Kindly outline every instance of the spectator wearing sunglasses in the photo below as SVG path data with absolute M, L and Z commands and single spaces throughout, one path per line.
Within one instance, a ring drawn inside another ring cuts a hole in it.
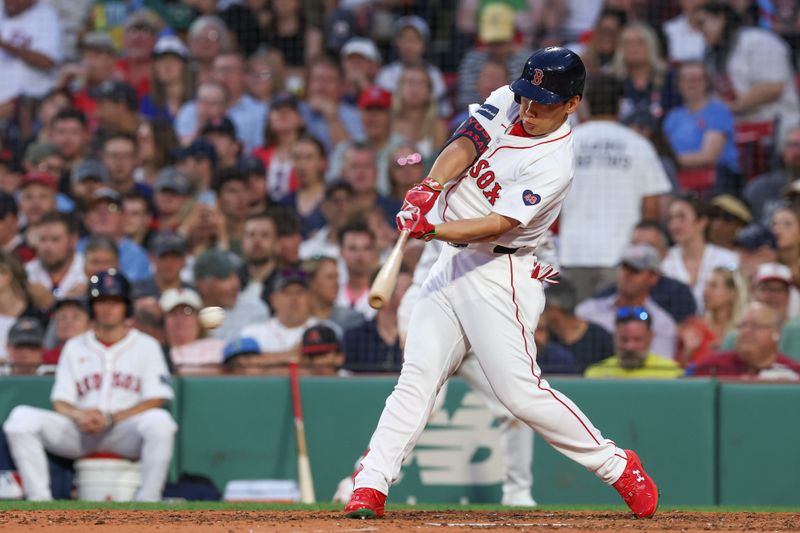
M 612 335 L 615 330 L 615 319 L 619 308 L 636 306 L 645 308 L 651 318 L 653 337 L 650 350 L 659 355 L 670 358 L 674 356 L 676 350 L 677 334 L 676 324 L 672 316 L 653 300 L 651 293 L 659 278 L 658 272 L 660 259 L 656 250 L 649 245 L 631 245 L 624 251 L 621 262 L 617 268 L 617 291 L 609 295 L 588 299 L 577 306 L 575 313 L 579 318 L 596 323 L 604 328 Z
M 557 284 L 549 284 L 545 290 L 545 308 L 539 323 L 545 322 L 551 338 L 556 344 L 565 347 L 575 360 L 575 371 L 582 373 L 588 366 L 608 357 L 614 353 L 612 338 L 609 332 L 598 324 L 580 318 L 575 315 L 575 310 L 577 302 L 577 290 L 569 277 L 562 276 Z
M 651 345 L 653 340 L 652 321 L 649 313 L 644 307 L 638 306 L 620 307 L 616 313 L 614 335 L 615 355 L 591 366 L 585 371 L 585 378 L 674 378 L 682 375 L 683 371 L 674 360 L 656 354 L 651 351 Z
M 364 143 L 375 151 L 376 157 L 377 178 L 376 185 L 378 192 L 385 195 L 390 193 L 390 178 L 389 173 L 394 160 L 393 151 L 401 144 L 407 142 L 403 137 L 392 131 L 392 93 L 385 89 L 377 86 L 372 86 L 364 89 L 358 98 L 357 103 L 365 134 Z M 352 140 L 348 140 L 337 145 L 332 152 L 327 175 L 328 181 L 334 180 L 342 174 L 346 151 L 354 144 Z

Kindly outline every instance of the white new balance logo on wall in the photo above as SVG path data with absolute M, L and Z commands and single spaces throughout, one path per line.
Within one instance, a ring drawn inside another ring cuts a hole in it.
M 404 463 L 408 464 L 415 459 L 420 468 L 420 478 L 423 485 L 474 485 L 483 486 L 501 483 L 505 469 L 500 441 L 500 427 L 494 423 L 494 417 L 475 393 L 469 391 L 463 398 L 460 405 L 451 416 L 443 409 L 437 410 L 419 440 L 417 447 Z

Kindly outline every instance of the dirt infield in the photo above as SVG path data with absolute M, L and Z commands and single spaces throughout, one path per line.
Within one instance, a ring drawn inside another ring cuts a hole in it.
M 652 520 L 636 520 L 621 512 L 421 511 L 406 510 L 390 511 L 385 519 L 366 521 L 342 519 L 340 512 L 322 511 L 124 511 L 117 510 L 49 511 L 7 511 L 0 513 L 0 530 L 4 533 L 35 533 L 43 531 L 75 532 L 141 533 L 153 531 L 174 532 L 264 533 L 273 532 L 321 533 L 332 532 L 418 532 L 422 533 L 491 530 L 496 531 L 556 531 L 560 532 L 611 531 L 749 532 L 756 531 L 800 531 L 800 516 L 792 513 L 699 513 L 672 511 L 660 513 Z

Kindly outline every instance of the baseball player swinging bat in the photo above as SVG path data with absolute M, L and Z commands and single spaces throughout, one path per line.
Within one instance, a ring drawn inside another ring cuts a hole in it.
M 370 289 L 368 296 L 368 302 L 371 307 L 375 309 L 380 309 L 388 302 L 395 288 L 399 271 L 401 264 L 404 251 L 411 231 L 403 230 L 393 248 L 390 254 L 377 275 Z
M 297 445 L 298 478 L 301 500 L 302 503 L 315 503 L 315 497 L 312 474 L 307 449 L 299 385 L 298 368 L 298 363 L 289 363 L 292 400 L 293 406 Z

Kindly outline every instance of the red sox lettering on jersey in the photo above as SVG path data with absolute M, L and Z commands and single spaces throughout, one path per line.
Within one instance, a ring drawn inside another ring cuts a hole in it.
M 131 374 L 115 372 L 112 377 L 111 387 L 124 389 L 136 393 L 141 392 L 141 379 Z M 75 382 L 78 396 L 82 397 L 93 390 L 101 390 L 103 383 L 103 375 L 99 373 L 92 373 Z
M 483 194 L 493 207 L 496 201 L 499 197 L 502 186 L 496 180 L 495 174 L 492 170 L 488 170 L 490 166 L 489 160 L 482 159 L 469 170 L 469 174 L 472 178 L 476 178 L 476 184 L 483 192 Z
M 475 109 L 471 117 L 482 129 L 486 149 L 461 178 L 449 182 L 437 203 L 439 218 L 444 221 L 477 218 L 496 213 L 519 221 L 519 226 L 499 237 L 495 243 L 510 247 L 536 247 L 558 215 L 562 201 L 569 190 L 575 167 L 572 146 L 571 128 L 568 122 L 549 134 L 537 137 L 518 135 L 514 125 L 519 122 L 519 106 L 508 86 L 495 91 L 483 105 Z

